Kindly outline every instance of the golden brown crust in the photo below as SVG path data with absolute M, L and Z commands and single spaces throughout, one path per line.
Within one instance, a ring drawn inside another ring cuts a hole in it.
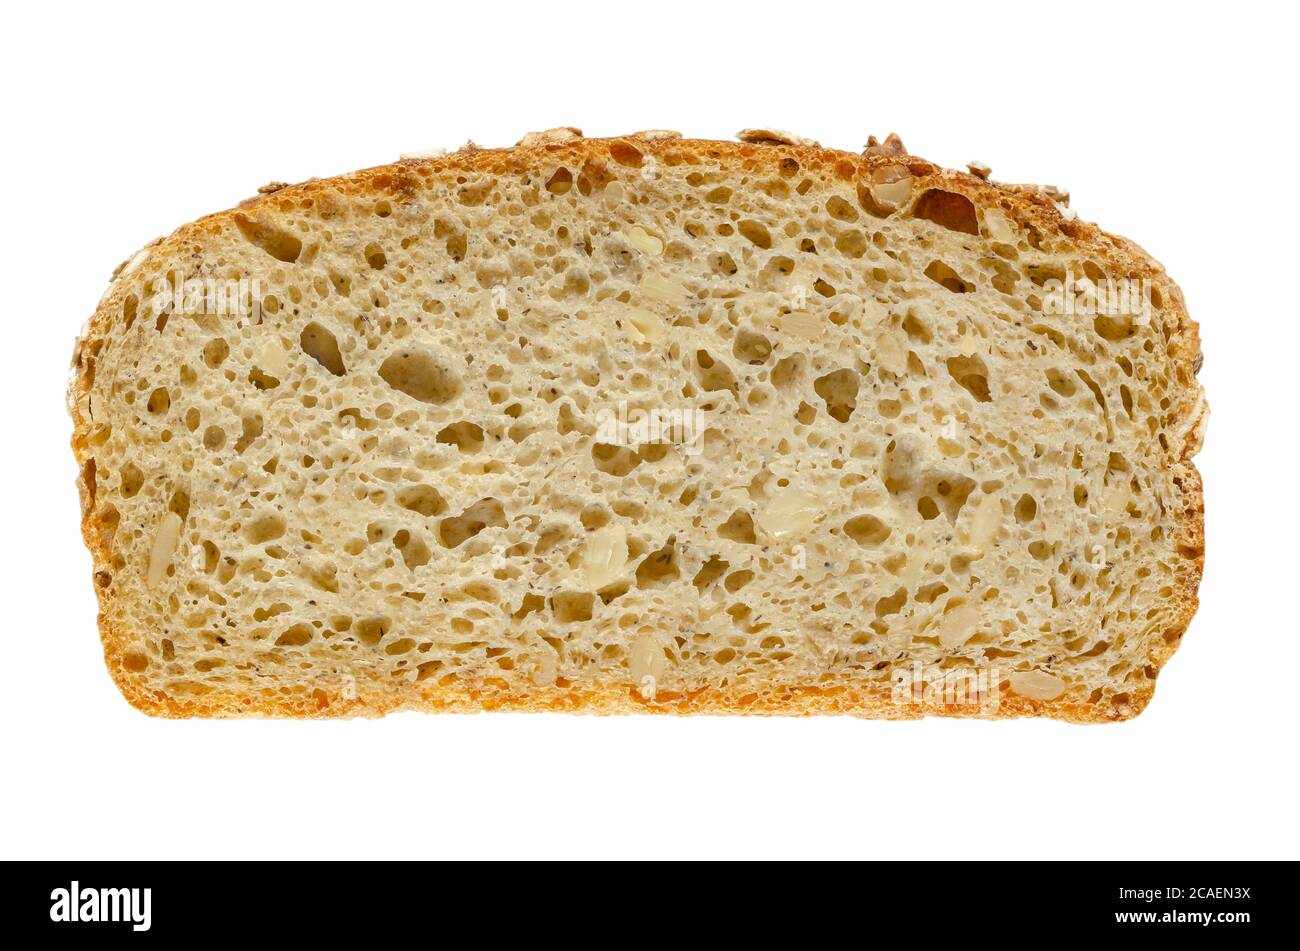
M 456 152 L 432 158 L 412 158 L 330 179 L 315 179 L 292 186 L 275 181 L 235 208 L 204 217 L 153 243 L 198 250 L 204 237 L 217 234 L 238 214 L 255 214 L 259 208 L 288 209 L 335 202 L 339 195 L 378 194 L 409 198 L 433 179 L 455 172 L 509 174 L 525 171 L 539 153 L 597 171 L 604 162 L 638 167 L 648 158 L 671 164 L 724 160 L 745 165 L 795 160 L 802 166 L 856 182 L 889 165 L 901 167 L 918 180 L 916 194 L 933 187 L 963 194 L 981 208 L 994 208 L 1043 235 L 1061 234 L 1133 279 L 1146 279 L 1164 297 L 1169 357 L 1182 391 L 1178 424 L 1170 428 L 1182 434 L 1173 480 L 1181 492 L 1176 549 L 1179 554 L 1176 621 L 1148 646 L 1149 676 L 1140 688 L 1102 704 L 1029 700 L 1004 691 L 995 712 L 982 714 L 975 707 L 897 703 L 887 685 L 860 688 L 800 686 L 760 693 L 711 688 L 686 695 L 662 694 L 647 702 L 630 687 L 578 691 L 563 684 L 512 694 L 487 686 L 436 684 L 423 688 L 418 702 L 406 694 L 343 696 L 320 689 L 296 694 L 217 692 L 181 697 L 145 690 L 127 668 L 126 635 L 111 596 L 101 582 L 110 562 L 106 531 L 94 513 L 95 475 L 90 439 L 95 424 L 87 403 L 98 349 L 120 307 L 121 277 L 138 265 L 140 254 L 122 263 L 114 273 L 112 284 L 76 342 L 68 399 L 74 422 L 72 446 L 78 462 L 83 536 L 93 558 L 99 609 L 98 620 L 107 668 L 128 702 L 149 715 L 168 717 L 290 716 L 301 717 L 377 716 L 400 709 L 458 712 L 517 710 L 607 714 L 639 712 L 685 714 L 846 714 L 871 718 L 910 719 L 929 714 L 952 716 L 1046 716 L 1076 722 L 1111 722 L 1137 716 L 1153 696 L 1155 672 L 1174 654 L 1197 608 L 1204 558 L 1204 509 L 1201 479 L 1191 460 L 1200 447 L 1208 411 L 1196 376 L 1201 362 L 1198 329 L 1188 314 L 1180 291 L 1158 263 L 1132 241 L 1109 234 L 1065 210 L 1065 194 L 1045 187 L 996 183 L 983 175 L 947 170 L 906 153 L 901 141 L 892 133 L 882 145 L 872 138 L 861 155 L 826 148 L 794 137 L 749 134 L 743 142 L 686 139 L 656 131 L 606 139 L 586 139 L 568 128 L 527 136 L 515 148 L 481 149 L 471 143 Z

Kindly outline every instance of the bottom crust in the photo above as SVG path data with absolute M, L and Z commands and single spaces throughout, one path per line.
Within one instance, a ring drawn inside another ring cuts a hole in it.
M 142 690 L 116 657 L 105 656 L 119 688 L 130 704 L 148 715 L 169 718 L 207 717 L 212 718 L 256 717 L 314 719 L 377 717 L 404 710 L 431 713 L 538 712 L 598 715 L 658 714 L 665 715 L 745 715 L 790 716 L 839 715 L 870 719 L 909 720 L 932 716 L 991 720 L 1021 717 L 1047 717 L 1075 723 L 1119 722 L 1140 714 L 1154 694 L 1154 684 L 1132 692 L 1124 705 L 1108 705 L 1060 701 L 1032 701 L 1001 689 L 994 704 L 947 703 L 932 697 L 900 701 L 889 684 L 858 687 L 795 685 L 758 691 L 729 688 L 710 688 L 680 693 L 664 691 L 648 700 L 632 685 L 613 685 L 590 689 L 539 687 L 526 694 L 511 693 L 490 687 L 470 688 L 440 685 L 422 690 L 417 700 L 393 694 L 359 692 L 355 698 L 321 688 L 281 692 L 269 688 L 262 692 L 209 691 L 188 697 Z

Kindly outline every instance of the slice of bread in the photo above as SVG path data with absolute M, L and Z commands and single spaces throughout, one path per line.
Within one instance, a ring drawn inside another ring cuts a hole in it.
M 738 143 L 687 140 L 664 131 L 596 141 L 568 128 L 530 136 L 513 149 L 459 151 L 293 186 L 268 185 L 259 196 L 158 240 L 119 269 L 77 346 L 70 402 L 106 664 L 129 702 L 152 714 L 338 716 L 406 709 L 983 716 L 1043 715 L 1078 721 L 1124 720 L 1142 710 L 1194 612 L 1203 553 L 1202 487 L 1192 463 L 1206 423 L 1197 332 L 1165 271 L 1138 247 L 1078 219 L 1054 189 L 994 184 L 983 167 L 954 173 L 907 154 L 895 137 L 853 155 L 773 131 L 747 131 Z

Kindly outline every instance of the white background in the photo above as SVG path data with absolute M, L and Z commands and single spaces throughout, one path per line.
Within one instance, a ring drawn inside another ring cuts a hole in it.
M 906 3 L 375 3 L 286 5 L 222 1 L 211 5 L 11 4 L 3 42 L 3 255 L 5 303 L 3 486 L 0 856 L 53 858 L 380 857 L 1300 857 L 1296 810 L 1297 646 L 1297 224 L 1294 15 L 1285 4 L 1090 4 Z M 856 151 L 868 135 L 898 131 L 911 151 L 953 168 L 979 158 L 1002 180 L 1066 185 L 1081 216 L 1137 240 L 1169 268 L 1201 324 L 1212 425 L 1199 463 L 1207 484 L 1208 556 L 1200 611 L 1147 711 L 1129 724 L 1085 727 L 1038 721 L 878 723 L 843 719 L 587 718 L 544 715 L 402 716 L 345 722 L 162 722 L 133 711 L 112 686 L 99 653 L 89 557 L 81 543 L 64 389 L 73 339 L 119 261 L 156 235 L 248 196 L 262 183 L 342 173 L 432 146 L 511 145 L 525 132 L 569 123 L 600 136 L 660 127 L 721 139 L 746 126 L 781 127 Z

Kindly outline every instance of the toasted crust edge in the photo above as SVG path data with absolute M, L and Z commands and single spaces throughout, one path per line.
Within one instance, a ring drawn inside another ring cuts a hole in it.
M 335 177 L 291 185 L 273 184 L 236 207 L 197 219 L 147 247 L 193 242 L 226 226 L 236 214 L 309 198 L 328 198 L 338 193 L 410 196 L 429 178 L 454 171 L 507 174 L 521 171 L 542 153 L 560 160 L 611 161 L 611 147 L 629 146 L 642 155 L 742 161 L 788 158 L 851 181 L 881 166 L 905 166 L 922 189 L 938 187 L 964 194 L 982 208 L 997 207 L 1023 223 L 1061 234 L 1124 270 L 1130 277 L 1148 279 L 1166 296 L 1169 358 L 1187 382 L 1181 453 L 1171 470 L 1182 493 L 1175 547 L 1181 559 L 1176 572 L 1175 620 L 1146 647 L 1153 675 L 1122 704 L 1107 705 L 1057 700 L 1040 702 L 1005 694 L 994 712 L 930 702 L 900 705 L 887 688 L 793 686 L 770 694 L 714 689 L 644 700 L 630 687 L 583 691 L 552 687 L 509 696 L 441 685 L 424 687 L 418 702 L 380 693 L 347 699 L 317 691 L 299 695 L 213 691 L 196 698 L 181 698 L 145 689 L 126 667 L 124 646 L 130 634 L 113 621 L 111 597 L 97 582 L 98 622 L 106 665 L 117 687 L 132 706 L 151 716 L 174 718 L 256 716 L 310 718 L 377 716 L 405 709 L 464 713 L 506 710 L 606 714 L 632 713 L 813 715 L 842 714 L 881 719 L 913 719 L 927 715 L 991 719 L 1038 715 L 1081 724 L 1128 720 L 1144 710 L 1154 694 L 1156 674 L 1175 653 L 1197 609 L 1205 552 L 1203 482 L 1191 460 L 1201 447 L 1209 413 L 1197 376 L 1201 358 L 1198 325 L 1190 318 L 1181 291 L 1158 262 L 1132 241 L 1110 234 L 1063 211 L 1047 190 L 990 181 L 984 176 L 949 170 L 906 153 L 893 135 L 884 149 L 871 144 L 863 155 L 828 148 L 803 140 L 791 143 L 765 139 L 755 142 L 685 139 L 656 132 L 597 139 L 540 136 L 509 149 L 481 149 L 471 144 L 456 152 L 432 158 L 412 158 Z M 94 357 L 86 352 L 102 342 L 120 304 L 121 275 L 137 263 L 144 250 L 115 270 L 110 286 L 75 342 L 67 406 L 73 419 L 72 448 L 77 461 L 82 534 L 92 556 L 94 576 L 109 566 L 109 551 L 93 509 L 94 470 L 88 439 L 93 421 L 83 409 L 93 377 Z

